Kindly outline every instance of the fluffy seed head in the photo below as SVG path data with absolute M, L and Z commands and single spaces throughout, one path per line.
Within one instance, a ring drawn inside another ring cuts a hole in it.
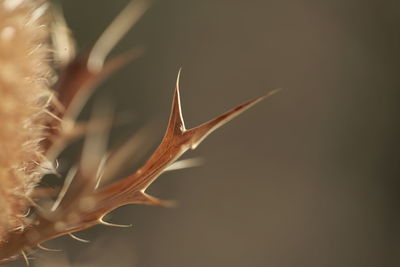
M 0 241 L 4 239 L 8 231 L 24 227 L 24 216 L 30 203 L 30 194 L 41 177 L 40 166 L 44 160 L 40 146 L 40 142 L 43 137 L 43 127 L 48 117 L 45 112 L 51 95 L 48 85 L 48 79 L 51 73 L 48 63 L 49 52 L 46 46 L 48 35 L 48 31 L 44 14 L 46 9 L 44 1 L 34 0 L 0 0 L 0 209 L 1 213 L 0 220 Z

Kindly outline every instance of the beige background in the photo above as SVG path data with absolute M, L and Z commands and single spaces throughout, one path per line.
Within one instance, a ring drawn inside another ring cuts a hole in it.
M 115 223 L 132 223 L 135 227 L 127 229 L 100 227 L 80 233 L 80 237 L 91 239 L 91 244 L 82 244 L 67 238 L 61 238 L 47 245 L 65 249 L 62 254 L 42 253 L 38 257 L 53 255 L 60 266 L 63 261 L 78 266 L 202 267 L 206 266 L 339 267 L 400 266 L 399 197 L 399 139 L 400 53 L 400 8 L 398 1 L 276 0 L 161 0 L 155 2 L 152 8 L 116 49 L 117 53 L 139 44 L 148 49 L 145 55 L 114 76 L 101 87 L 98 95 L 104 94 L 111 97 L 118 113 L 130 114 L 134 122 L 115 133 L 114 140 L 127 136 L 150 121 L 154 123 L 154 145 L 161 138 L 167 120 L 174 81 L 179 67 L 183 67 L 182 82 L 183 109 L 188 126 L 194 126 L 243 101 L 277 88 L 286 89 L 259 105 L 211 136 L 195 151 L 185 157 L 202 156 L 207 162 L 201 167 L 164 174 L 150 189 L 150 193 L 162 198 L 178 200 L 179 206 L 173 209 L 136 206 L 125 207 L 116 211 L 111 219 Z M 64 11 L 81 47 L 88 46 L 127 2 L 122 0 L 64 0 Z

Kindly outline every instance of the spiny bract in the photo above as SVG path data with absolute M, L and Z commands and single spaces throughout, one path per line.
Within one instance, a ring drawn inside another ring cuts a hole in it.
M 114 71 L 139 54 L 134 50 L 106 61 L 107 54 L 144 12 L 148 7 L 147 1 L 139 0 L 130 3 L 107 29 L 91 49 L 75 56 L 73 44 L 63 18 L 57 10 L 49 7 L 49 3 L 44 0 L 0 0 L 0 211 L 0 263 L 17 259 L 22 256 L 27 260 L 27 255 L 34 252 L 35 247 L 44 248 L 41 243 L 53 238 L 85 229 L 97 224 L 113 225 L 102 221 L 105 215 L 118 207 L 129 204 L 167 205 L 169 203 L 148 195 L 145 191 L 151 183 L 169 167 L 186 151 L 195 148 L 210 133 L 271 94 L 247 102 L 195 128 L 186 129 L 181 111 L 178 75 L 169 123 L 162 142 L 143 166 L 127 177 L 106 186 L 102 182 L 116 177 L 114 171 L 127 146 L 107 152 L 105 145 L 109 122 L 92 120 L 86 123 L 76 123 L 76 118 L 96 85 Z M 70 141 L 84 135 L 85 141 L 78 164 L 70 169 L 64 180 L 64 185 L 57 190 L 48 190 L 37 186 L 44 174 L 55 171 L 57 157 Z M 59 77 L 55 83 L 49 82 L 56 80 L 49 62 L 54 66 Z M 42 199 L 51 204 L 42 207 L 37 204 Z M 126 143 L 137 142 L 136 135 Z

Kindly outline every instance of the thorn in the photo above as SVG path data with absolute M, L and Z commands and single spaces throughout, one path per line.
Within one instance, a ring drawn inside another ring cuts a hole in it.
M 42 111 L 56 120 L 60 122 L 63 122 L 63 120 L 59 117 L 48 110 L 46 109 Z
M 45 251 L 54 252 L 60 252 L 61 250 L 56 249 L 52 249 L 42 246 L 44 245 L 38 244 L 37 243 L 37 247 Z
M 28 207 L 25 213 L 20 215 L 18 215 L 16 216 L 20 218 L 24 218 L 28 217 L 29 213 L 30 215 L 31 209 L 32 208 Z
M 23 232 L 25 229 L 24 225 L 22 223 L 21 225 L 12 229 L 12 231 L 18 231 Z
M 185 133 L 190 137 L 191 141 L 191 149 L 195 149 L 207 136 L 220 127 L 230 121 L 234 118 L 241 114 L 261 101 L 271 96 L 282 89 L 277 89 L 270 92 L 263 96 L 254 99 L 244 103 L 236 107 L 213 119 L 199 126 L 193 128 L 189 130 Z
M 75 176 L 77 172 L 77 167 L 75 166 L 73 167 L 71 167 L 67 174 L 65 179 L 64 184 L 58 196 L 51 209 L 52 213 L 53 212 L 57 209 L 65 195 L 69 188 L 71 184 L 73 179 Z
M 173 140 L 174 135 L 179 135 L 183 134 L 186 130 L 182 113 L 181 103 L 180 92 L 180 81 L 181 69 L 180 69 L 177 76 L 176 85 L 173 101 L 172 106 L 171 113 L 164 140 Z
M 181 73 L 182 71 L 182 67 L 180 67 L 178 73 L 176 81 L 176 88 L 179 88 L 180 80 Z
M 186 159 L 177 161 L 173 163 L 164 170 L 166 171 L 171 171 L 189 168 L 196 167 L 202 165 L 204 161 L 200 158 L 193 158 L 189 159 Z
M 99 189 L 97 188 L 99 187 L 105 171 L 105 166 L 107 161 L 109 157 L 109 155 L 107 152 L 101 159 L 99 163 L 99 164 L 96 175 L 96 182 L 95 189 Z
M 24 259 L 27 266 L 29 266 L 30 265 L 29 260 L 25 252 L 23 251 L 25 250 L 21 250 L 21 253 Z
M 174 101 L 176 105 L 176 115 L 178 120 L 181 124 L 181 128 L 179 129 L 183 132 L 186 131 L 186 130 L 183 117 L 181 104 L 180 89 L 180 80 L 182 68 L 180 68 L 178 72 L 176 83 L 176 90 L 175 97 Z
M 55 159 L 55 167 L 54 167 L 56 171 L 58 169 L 60 165 L 58 159 Z
M 86 243 L 90 243 L 90 241 L 85 239 L 80 238 L 71 233 L 68 233 L 69 236 L 74 239 L 80 242 Z
M 100 218 L 99 221 L 99 223 L 104 225 L 107 226 L 116 227 L 123 228 L 127 228 L 132 227 L 132 224 L 127 225 L 115 224 L 104 221 L 103 218 Z
M 176 201 L 166 200 L 162 200 L 152 196 L 148 194 L 143 191 L 140 191 L 135 194 L 134 201 L 133 203 L 144 204 L 156 206 L 158 206 L 170 208 L 177 206 L 177 202 Z

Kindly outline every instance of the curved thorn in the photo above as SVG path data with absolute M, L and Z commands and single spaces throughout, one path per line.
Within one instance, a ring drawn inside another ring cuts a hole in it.
M 201 158 L 191 158 L 187 159 L 176 161 L 170 165 L 164 170 L 165 172 L 170 171 L 178 170 L 183 169 L 195 167 L 202 165 L 204 162 L 205 161 Z
M 24 218 L 28 217 L 29 213 L 30 215 L 31 209 L 32 208 L 28 207 L 26 212 L 24 213 L 26 214 L 18 215 L 16 216 L 20 218 Z
M 170 116 L 169 121 L 165 135 L 163 139 L 164 140 L 172 140 L 175 135 L 179 135 L 183 134 L 186 130 L 184 121 L 182 113 L 181 103 L 180 90 L 180 81 L 181 69 L 180 69 L 177 76 L 176 85 Z
M 132 227 L 132 224 L 126 225 L 117 224 L 111 223 L 104 221 L 101 217 L 99 220 L 99 223 L 104 225 L 107 226 L 116 227 L 123 228 L 127 228 Z
M 177 113 L 179 113 L 175 115 L 179 116 L 179 120 L 181 124 L 181 130 L 182 132 L 186 131 L 185 125 L 182 112 L 181 100 L 180 93 L 180 80 L 182 69 L 181 67 L 178 72 L 176 83 L 176 95 L 174 101 L 176 101 L 177 109 Z
M 44 245 L 38 244 L 37 243 L 37 247 L 45 251 L 54 252 L 59 252 L 62 250 L 56 249 L 52 249 L 42 246 Z
M 21 250 L 21 253 L 24 259 L 27 266 L 29 266 L 30 265 L 29 260 L 26 253 L 25 254 L 24 250 Z
M 85 239 L 80 238 L 71 233 L 68 233 L 69 236 L 74 239 L 80 242 L 86 243 L 90 243 L 90 241 Z
M 58 159 L 55 159 L 55 164 L 54 169 L 57 170 L 58 169 L 60 165 Z
M 180 67 L 178 73 L 176 81 L 176 89 L 177 87 L 179 91 L 180 85 L 179 87 L 180 83 L 180 78 L 182 70 L 182 67 Z

